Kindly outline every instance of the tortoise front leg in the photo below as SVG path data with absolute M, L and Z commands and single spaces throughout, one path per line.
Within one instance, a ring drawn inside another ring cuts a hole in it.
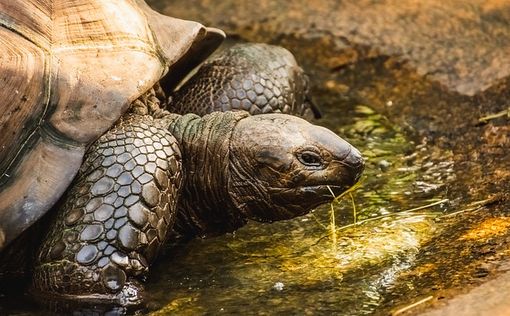
M 147 272 L 175 219 L 177 197 L 181 184 L 181 157 L 175 138 L 166 130 L 155 126 L 151 117 L 133 116 L 118 124 L 96 142 L 89 150 L 81 170 L 57 211 L 56 217 L 38 253 L 34 276 L 34 286 L 37 291 L 61 297 L 104 301 L 127 305 L 140 303 L 141 286 L 138 282 Z

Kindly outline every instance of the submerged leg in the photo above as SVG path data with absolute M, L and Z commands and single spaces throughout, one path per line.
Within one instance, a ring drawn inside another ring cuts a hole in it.
M 66 298 L 75 298 L 117 303 L 127 305 L 140 303 L 141 286 L 138 282 L 147 272 L 175 219 L 177 197 L 181 184 L 181 155 L 175 139 L 166 129 L 155 127 L 152 118 L 147 116 L 129 116 L 96 141 L 90 149 L 75 181 L 57 210 L 57 215 L 38 253 L 34 276 L 34 286 L 37 291 Z

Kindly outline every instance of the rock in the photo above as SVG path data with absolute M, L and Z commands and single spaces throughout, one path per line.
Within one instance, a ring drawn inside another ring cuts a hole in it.
M 488 282 L 476 288 L 465 294 L 455 297 L 439 308 L 424 313 L 423 316 L 446 316 L 463 315 L 468 316 L 473 315 L 491 315 L 498 316 L 509 315 L 510 311 L 510 307 L 508 303 L 508 294 L 510 291 L 510 273 L 507 272 Z
M 337 69 L 364 59 L 369 59 L 380 56 L 399 56 L 400 60 L 405 61 L 421 75 L 441 83 L 452 91 L 471 96 L 485 90 L 497 81 L 510 75 L 510 2 L 503 0 L 470 0 L 455 2 L 438 0 L 420 1 L 407 0 L 399 1 L 346 0 L 342 1 L 330 0 L 306 1 L 264 0 L 252 2 L 229 0 L 212 2 L 208 0 L 181 0 L 171 1 L 151 0 L 151 4 L 164 13 L 174 16 L 198 21 L 224 29 L 228 33 L 250 41 L 259 41 L 280 44 L 292 50 L 300 60 L 317 63 L 330 69 Z
M 277 291 L 282 291 L 284 288 L 284 283 L 280 282 L 276 282 L 273 286 L 273 289 Z

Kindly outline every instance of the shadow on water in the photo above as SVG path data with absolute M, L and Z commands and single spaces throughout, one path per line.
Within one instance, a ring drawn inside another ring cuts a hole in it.
M 252 222 L 235 233 L 205 240 L 199 239 L 171 248 L 154 266 L 147 285 L 150 300 L 148 308 L 153 315 L 242 314 L 248 315 L 303 314 L 385 315 L 395 308 L 455 286 L 476 282 L 497 268 L 500 256 L 505 251 L 510 228 L 503 208 L 498 205 L 503 184 L 498 181 L 498 170 L 509 170 L 509 162 L 499 150 L 496 129 L 504 127 L 505 121 L 498 121 L 482 126 L 475 126 L 476 119 L 483 114 L 476 105 L 490 99 L 491 91 L 471 99 L 449 92 L 419 76 L 391 58 L 376 58 L 330 72 L 314 68 L 304 62 L 315 81 L 314 86 L 317 104 L 321 104 L 325 118 L 317 123 L 332 129 L 359 148 L 367 159 L 366 173 L 361 181 L 361 187 L 352 193 L 353 201 L 347 196 L 337 203 L 322 206 L 310 214 L 293 220 L 269 225 Z M 16 296 L 0 296 L 0 312 L 15 315 L 37 314 L 36 306 L 23 291 Z M 497 109 L 499 103 L 495 101 L 491 108 Z M 495 265 L 480 264 L 488 260 Z M 333 209 L 335 226 L 331 225 Z

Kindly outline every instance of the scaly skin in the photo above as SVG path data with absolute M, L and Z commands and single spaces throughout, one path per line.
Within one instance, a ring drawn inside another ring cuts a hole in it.
M 123 305 L 136 305 L 142 302 L 143 287 L 140 283 L 165 241 L 177 218 L 177 211 L 185 213 L 184 208 L 197 206 L 186 198 L 180 198 L 182 184 L 187 184 L 184 192 L 193 191 L 192 199 L 202 199 L 200 205 L 209 205 L 208 211 L 216 207 L 217 211 L 202 219 L 208 226 L 223 231 L 229 231 L 231 227 L 228 217 L 241 218 L 230 203 L 227 208 L 222 208 L 215 196 L 224 201 L 229 199 L 228 193 L 221 186 L 228 174 L 215 170 L 222 161 L 203 160 L 209 151 L 216 154 L 229 145 L 230 137 L 238 121 L 249 115 L 247 113 L 215 113 L 202 118 L 193 114 L 185 115 L 169 114 L 160 119 L 130 114 L 91 146 L 76 179 L 64 199 L 38 253 L 33 277 L 35 290 L 44 295 L 55 297 L 112 303 Z M 236 229 L 247 221 L 243 217 L 242 224 L 235 223 Z M 182 166 L 182 158 L 186 158 L 186 165 Z M 223 160 L 224 165 L 228 166 L 228 160 Z
M 133 103 L 132 111 L 90 147 L 78 175 L 56 211 L 56 215 L 38 252 L 34 274 L 34 286 L 37 291 L 53 297 L 131 305 L 142 303 L 143 288 L 140 284 L 170 231 L 189 236 L 210 236 L 232 231 L 244 225 L 248 219 L 271 222 L 301 215 L 332 199 L 329 187 L 338 195 L 359 180 L 363 167 L 363 160 L 357 150 L 329 130 L 316 126 L 296 117 L 279 114 L 252 116 L 245 112 L 216 112 L 203 116 L 170 114 L 159 107 L 160 93 L 156 87 Z M 216 110 L 225 111 L 234 108 L 241 88 L 248 100 L 260 89 L 255 82 L 264 83 L 262 92 L 268 104 L 254 102 L 250 107 L 251 114 L 263 112 L 288 112 L 306 116 L 313 108 L 307 96 L 306 78 L 289 53 L 273 47 L 248 45 L 236 48 L 226 55 L 227 66 L 223 77 L 209 79 L 199 76 L 187 83 L 173 98 L 173 105 L 182 105 L 181 111 L 195 111 L 201 114 Z M 208 97 L 215 102 L 202 103 L 207 86 L 216 92 Z M 231 72 L 235 59 L 246 66 L 238 72 Z M 233 106 L 229 108 L 218 106 L 217 100 L 224 101 L 224 95 Z M 261 68 L 257 63 L 261 57 L 272 60 Z M 251 109 L 262 105 L 261 112 Z M 241 87 L 232 82 L 242 81 Z
M 295 115 L 308 119 L 320 117 L 320 113 L 310 99 L 308 78 L 298 65 L 290 52 L 283 48 L 264 44 L 243 44 L 234 46 L 200 67 L 196 74 L 189 79 L 172 97 L 168 107 L 170 112 L 183 114 L 190 113 L 202 115 L 216 111 L 244 110 L 251 114 L 280 113 Z
M 250 116 L 244 112 L 227 112 L 223 113 L 215 112 L 202 117 L 195 115 L 187 115 L 174 119 L 170 116 L 164 119 L 166 125 L 180 144 L 186 171 L 184 181 L 181 198 L 178 204 L 177 222 L 173 229 L 174 233 L 190 237 L 199 236 L 204 237 L 217 235 L 237 229 L 245 224 L 249 216 L 240 212 L 235 205 L 232 197 L 238 193 L 228 189 L 232 180 L 230 173 L 231 164 L 236 160 L 231 157 L 231 141 L 235 128 L 239 122 Z M 204 137 L 197 137 L 197 135 L 204 135 Z
M 55 220 L 39 251 L 34 274 L 34 285 L 37 290 L 67 296 L 72 295 L 87 296 L 91 299 L 105 299 L 125 305 L 138 302 L 139 297 L 137 279 L 145 274 L 165 240 L 168 230 L 174 224 L 179 191 L 182 181 L 181 154 L 175 139 L 166 128 L 162 128 L 152 117 L 130 115 L 101 137 L 90 149 L 76 179 L 67 194 Z
M 41 292 L 54 296 L 74 299 L 115 303 L 125 305 L 141 303 L 142 288 L 139 281 L 146 273 L 170 229 L 184 235 L 211 236 L 234 230 L 244 225 L 248 219 L 267 221 L 287 219 L 306 213 L 316 206 L 332 199 L 327 185 L 338 194 L 354 184 L 359 178 L 364 165 L 359 153 L 346 142 L 327 129 L 313 125 L 297 117 L 279 114 L 251 116 L 244 112 L 215 112 L 202 117 L 192 114 L 184 115 L 170 114 L 156 121 L 146 116 L 138 116 L 122 121 L 92 146 L 77 179 L 70 190 L 39 252 L 34 275 L 34 287 Z

